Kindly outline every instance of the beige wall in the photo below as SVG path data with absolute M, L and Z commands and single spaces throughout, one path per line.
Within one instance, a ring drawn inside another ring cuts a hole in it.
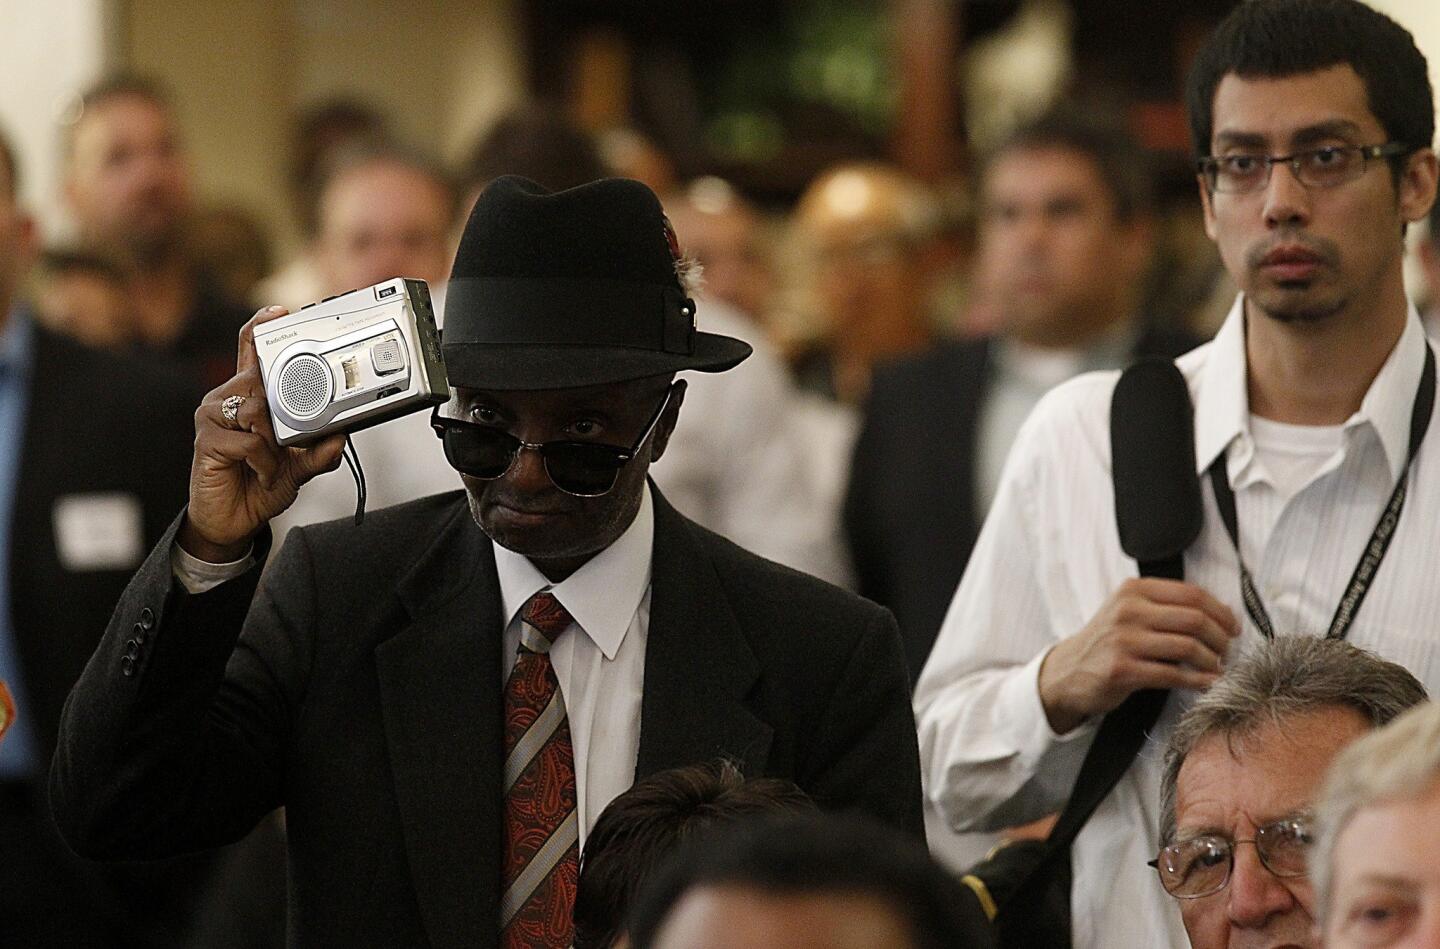
M 294 249 L 296 239 L 286 183 L 290 121 L 297 108 L 323 98 L 344 94 L 366 99 L 387 113 L 397 133 L 408 143 L 454 161 L 479 131 L 521 96 L 521 66 L 512 0 L 238 0 L 218 4 L 197 0 L 121 0 L 119 61 L 164 79 L 174 91 L 194 161 L 199 192 L 206 200 L 239 204 L 258 212 L 285 249 Z
M 1412 32 L 1421 51 L 1427 58 L 1433 90 L 1440 91 L 1440 0 L 1367 0 L 1373 7 L 1386 13 Z
M 106 0 L 0 0 L 0 125 L 17 152 L 22 171 L 21 200 L 36 213 L 47 240 L 57 237 L 65 230 L 60 190 L 60 120 L 78 92 L 102 73 L 109 55 L 114 32 Z

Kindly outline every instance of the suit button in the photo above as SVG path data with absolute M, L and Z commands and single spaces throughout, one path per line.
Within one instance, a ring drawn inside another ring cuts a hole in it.
M 136 673 L 136 663 L 134 659 L 129 656 L 124 656 L 121 661 L 122 672 L 125 677 L 133 677 Z
M 136 623 L 133 627 L 133 640 L 143 645 L 146 639 L 145 627 L 143 627 L 141 623 Z
M 137 659 L 140 649 L 140 643 L 134 639 L 129 639 L 125 645 L 126 647 L 125 658 L 132 660 Z
M 148 607 L 142 609 L 138 626 L 145 631 L 151 630 L 154 626 L 155 616 L 153 611 Z

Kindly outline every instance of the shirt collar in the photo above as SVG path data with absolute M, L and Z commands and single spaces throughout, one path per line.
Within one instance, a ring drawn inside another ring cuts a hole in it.
M 1227 459 L 1227 471 L 1232 479 L 1249 463 L 1255 450 L 1248 434 L 1249 418 L 1243 294 L 1238 296 L 1210 346 L 1204 371 L 1195 385 L 1195 441 L 1197 472 L 1202 473 L 1235 442 L 1238 449 Z M 1393 482 L 1398 480 L 1407 464 L 1413 402 L 1423 368 L 1426 341 L 1420 318 L 1412 302 L 1403 333 L 1372 382 L 1358 411 L 1344 423 L 1348 433 L 1369 423 L 1382 445 Z
M 648 482 L 643 490 L 640 508 L 631 524 L 619 538 L 558 584 L 552 584 L 528 558 L 492 542 L 501 592 L 505 624 L 509 624 L 528 600 L 537 592 L 549 589 L 607 658 L 613 660 L 650 583 L 654 534 L 654 509 Z
M 1393 483 L 1403 475 L 1409 459 L 1410 433 L 1415 398 L 1423 371 L 1427 341 L 1418 313 L 1412 302 L 1402 335 L 1368 389 L 1359 410 L 1346 424 L 1347 428 L 1367 422 L 1373 427 L 1385 452 Z
M 1027 346 L 1003 335 L 998 336 L 993 350 L 999 372 L 1013 379 L 1042 385 L 1047 390 L 1060 382 L 1085 371 L 1106 369 L 1128 364 L 1139 337 L 1138 319 L 1126 319 L 1109 328 L 1088 345 L 1074 348 L 1051 349 Z

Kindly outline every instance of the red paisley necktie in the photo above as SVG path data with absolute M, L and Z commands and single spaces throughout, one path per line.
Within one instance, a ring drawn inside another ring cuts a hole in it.
M 576 779 L 571 735 L 564 703 L 548 653 L 555 639 L 572 623 L 572 618 L 551 593 L 541 592 L 532 597 L 521 611 L 522 626 L 517 661 L 505 687 L 505 850 L 502 868 L 501 945 L 505 949 L 567 949 L 573 937 L 573 910 L 578 874 L 578 827 Z

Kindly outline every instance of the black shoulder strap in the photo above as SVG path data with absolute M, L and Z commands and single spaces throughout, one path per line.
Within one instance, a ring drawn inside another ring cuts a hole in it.
M 1118 382 L 1111 405 L 1112 472 L 1116 501 L 1116 518 L 1125 551 L 1136 557 L 1141 576 L 1183 580 L 1183 552 L 1197 537 L 1204 519 L 1193 442 L 1193 412 L 1185 379 L 1170 360 L 1145 359 L 1129 367 Z M 1012 901 L 1018 909 L 1026 904 L 1020 892 L 1042 883 L 1054 871 L 1091 815 L 1128 770 L 1165 705 L 1167 690 L 1143 690 L 1134 693 L 1104 717 L 1080 769 L 1071 794 L 1047 840 L 1045 853 Z M 1145 530 L 1160 523 L 1158 530 Z

